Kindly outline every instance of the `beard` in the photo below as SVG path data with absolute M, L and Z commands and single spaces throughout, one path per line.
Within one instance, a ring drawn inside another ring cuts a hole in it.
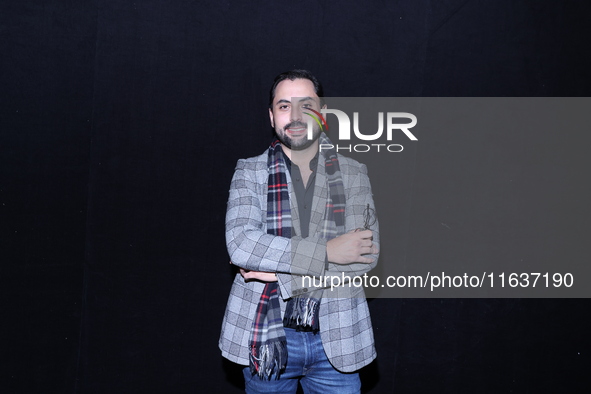
M 281 143 L 288 148 L 294 151 L 299 151 L 304 150 L 311 146 L 314 142 L 318 140 L 321 132 L 320 128 L 317 123 L 313 125 L 313 134 L 312 139 L 308 139 L 307 134 L 297 138 L 292 138 L 287 135 L 286 129 L 295 128 L 307 128 L 307 124 L 298 121 L 294 121 L 287 124 L 282 128 L 275 130 L 278 138 Z

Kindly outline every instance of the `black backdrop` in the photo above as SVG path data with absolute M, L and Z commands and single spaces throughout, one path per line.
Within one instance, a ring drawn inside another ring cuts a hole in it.
M 3 310 L 2 392 L 240 392 L 241 379 L 234 365 L 223 361 L 216 344 L 232 274 L 225 249 L 223 226 L 228 187 L 236 160 L 263 152 L 270 135 L 266 111 L 268 87 L 276 73 L 294 68 L 309 68 L 323 81 L 327 96 L 588 96 L 591 91 L 588 17 L 591 8 L 586 1 L 348 1 L 248 2 L 27 0 L 18 2 L 0 1 L 0 139 L 1 258 Z M 374 393 L 405 392 L 517 392 L 589 392 L 588 300 L 547 300 L 377 299 L 370 301 L 379 359 L 363 370 L 364 388 Z M 585 141 L 582 132 L 562 139 L 559 132 L 544 145 L 560 144 L 560 154 L 569 158 L 570 194 L 558 203 L 577 204 L 582 218 L 572 231 L 581 242 L 578 258 L 588 261 L 588 177 L 584 171 Z M 418 246 L 426 229 L 425 214 L 411 212 L 411 242 Z M 444 164 L 425 155 L 416 172 Z M 417 182 L 428 189 L 429 176 Z M 523 150 L 537 148 L 523 141 Z M 460 152 L 471 147 L 451 145 Z M 522 224 L 517 218 L 506 227 Z

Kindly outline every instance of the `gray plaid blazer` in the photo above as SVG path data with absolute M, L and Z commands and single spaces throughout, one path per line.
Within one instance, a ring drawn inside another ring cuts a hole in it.
M 280 300 L 281 308 L 284 314 L 286 301 L 291 297 L 311 290 L 302 279 L 303 275 L 320 277 L 362 275 L 376 266 L 378 256 L 373 254 L 374 262 L 370 264 L 356 263 L 345 265 L 326 263 L 326 240 L 319 236 L 325 215 L 326 199 L 329 194 L 323 159 L 318 162 L 309 237 L 305 238 L 298 237 L 300 230 L 296 198 L 290 198 L 293 228 L 291 239 L 267 234 L 266 222 L 268 173 L 267 162 L 268 153 L 256 157 L 239 160 L 231 184 L 226 217 L 226 243 L 232 263 L 247 270 L 276 272 L 281 294 Z M 372 327 L 367 303 L 362 287 L 346 286 L 333 293 L 326 289 L 319 308 L 320 334 L 325 351 L 331 364 L 338 370 L 344 372 L 353 372 L 370 363 L 376 356 Z M 256 309 L 265 283 L 254 281 L 245 282 L 241 275 L 237 274 L 233 283 L 223 321 L 219 345 L 224 357 L 239 364 L 249 365 L 249 340 Z M 363 213 L 368 203 L 374 209 L 371 188 L 366 167 L 354 160 L 339 155 L 339 162 L 346 196 L 345 231 L 353 230 L 364 226 Z M 379 246 L 378 222 L 373 227 L 373 242 Z M 287 172 L 289 188 L 291 197 L 291 181 Z

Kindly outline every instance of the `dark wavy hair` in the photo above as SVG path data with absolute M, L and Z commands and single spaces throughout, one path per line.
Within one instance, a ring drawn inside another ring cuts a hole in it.
M 316 77 L 309 71 L 296 69 L 296 70 L 287 71 L 280 74 L 275 77 L 273 84 L 270 90 L 269 97 L 269 107 L 272 107 L 273 102 L 275 95 L 276 88 L 279 83 L 285 80 L 306 79 L 310 80 L 313 84 L 316 93 L 319 98 L 324 97 L 323 87 Z

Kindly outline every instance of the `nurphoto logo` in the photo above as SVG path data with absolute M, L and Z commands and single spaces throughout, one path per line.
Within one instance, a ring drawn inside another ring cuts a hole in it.
M 320 151 L 334 148 L 338 151 L 359 152 L 381 151 L 394 152 L 402 152 L 403 148 L 401 144 L 372 143 L 350 144 L 342 144 L 341 141 L 351 141 L 351 124 L 349 116 L 344 112 L 340 110 L 323 108 L 319 112 L 309 108 L 305 108 L 312 113 L 305 112 L 309 117 L 307 120 L 307 133 L 308 139 L 313 139 L 313 134 L 314 123 L 318 124 L 322 132 L 329 129 L 325 117 L 326 113 L 335 115 L 338 121 L 338 139 L 339 143 L 335 145 L 329 144 L 320 144 Z M 391 142 L 395 132 L 401 132 L 413 142 L 418 140 L 414 134 L 409 130 L 417 125 L 417 117 L 411 113 L 405 112 L 387 112 L 384 117 L 384 112 L 378 112 L 378 130 L 372 134 L 363 134 L 359 129 L 359 112 L 353 112 L 353 132 L 356 138 L 363 141 L 375 141 L 381 138 L 384 133 L 384 123 L 386 123 L 386 141 Z M 402 119 L 410 120 L 410 122 L 402 123 L 398 122 Z

